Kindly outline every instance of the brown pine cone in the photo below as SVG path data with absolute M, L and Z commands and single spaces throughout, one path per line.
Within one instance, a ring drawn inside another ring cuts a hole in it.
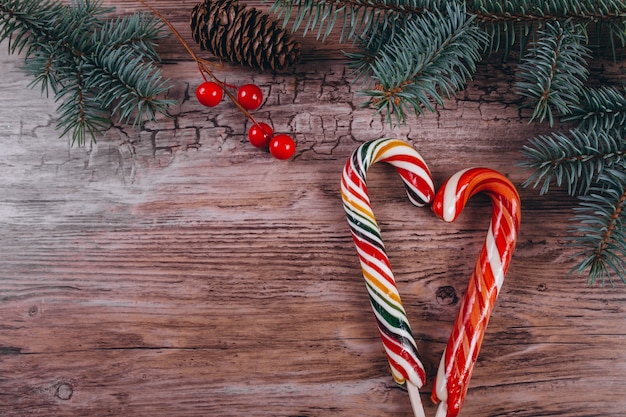
M 281 28 L 264 13 L 254 8 L 238 4 L 237 0 L 204 0 L 195 6 L 191 14 L 190 25 L 193 38 L 201 47 L 219 58 L 225 59 L 235 64 L 244 65 L 260 70 L 278 72 L 283 71 L 299 62 L 301 55 L 299 43 L 295 42 L 287 32 Z

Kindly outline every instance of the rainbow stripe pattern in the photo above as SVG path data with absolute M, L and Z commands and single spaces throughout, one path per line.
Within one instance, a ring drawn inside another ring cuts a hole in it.
M 429 169 L 423 159 L 415 149 L 404 142 L 396 139 L 379 139 L 362 144 L 354 152 L 344 168 L 341 183 L 341 192 L 345 211 L 357 251 L 370 300 L 393 377 L 398 384 L 403 385 L 408 381 L 419 389 L 426 380 L 424 368 L 417 355 L 417 348 L 406 313 L 403 307 L 381 236 L 379 227 L 373 213 L 366 185 L 366 175 L 369 167 L 378 162 L 390 163 L 399 173 L 406 188 L 409 199 L 415 206 L 429 205 L 434 199 L 434 186 Z

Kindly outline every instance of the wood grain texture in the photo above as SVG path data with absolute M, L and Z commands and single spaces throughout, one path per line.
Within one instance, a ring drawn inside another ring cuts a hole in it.
M 116 125 L 96 145 L 74 149 L 54 131 L 55 103 L 27 87 L 30 80 L 20 71 L 21 57 L 7 55 L 7 44 L 0 45 L 0 357 L 0 416 L 21 416 L 411 416 L 408 395 L 393 384 L 372 315 L 338 192 L 341 170 L 351 152 L 363 141 L 392 135 L 412 142 L 431 166 L 437 184 L 459 169 L 481 165 L 502 171 L 518 186 L 528 174 L 514 166 L 527 139 L 550 129 L 528 122 L 511 90 L 513 67 L 493 62 L 482 63 L 475 81 L 455 100 L 404 127 L 390 131 L 381 118 L 360 107 L 361 99 L 334 46 L 321 46 L 308 39 L 305 61 L 290 74 L 273 76 L 227 66 L 216 72 L 229 83 L 255 82 L 262 87 L 267 101 L 255 115 L 297 139 L 298 151 L 293 161 L 280 162 L 246 143 L 244 117 L 226 101 L 210 111 L 192 100 L 199 73 L 174 43 L 164 43 L 164 73 L 174 81 L 170 96 L 179 100 L 171 117 L 136 130 Z M 520 187 L 524 208 L 519 243 L 485 338 L 461 416 L 617 416 L 626 414 L 626 399 L 620 392 L 626 381 L 626 294 L 623 289 L 586 288 L 583 277 L 567 277 L 572 250 L 566 246 L 567 224 L 574 201 L 559 189 L 547 196 Z M 422 391 L 428 415 L 436 409 L 428 399 L 433 377 L 488 224 L 488 199 L 475 197 L 457 222 L 447 225 L 408 203 L 398 176 L 387 166 L 375 166 L 367 179 L 374 206 L 430 382 Z M 193 2 L 153 1 L 182 25 Z M 600 62 L 594 69 L 596 79 L 622 77 L 623 67 Z M 121 13 L 137 9 L 134 2 L 110 1 Z M 313 46 L 327 49 L 321 60 Z

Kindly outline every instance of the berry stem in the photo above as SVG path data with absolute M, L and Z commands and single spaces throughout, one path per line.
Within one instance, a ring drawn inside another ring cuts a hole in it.
M 196 62 L 205 81 L 207 80 L 203 73 L 208 74 L 214 81 L 222 87 L 225 93 L 241 112 L 255 125 L 257 122 L 249 111 L 244 108 L 230 90 L 230 88 L 236 89 L 236 86 L 226 83 L 217 78 L 209 68 L 208 69 L 207 61 L 198 57 L 174 26 L 157 10 L 144 0 L 135 0 L 147 8 L 156 16 L 164 22 L 177 39 L 183 46 L 191 57 Z
M 228 87 L 232 89 L 236 90 L 239 88 L 235 85 L 229 84 L 225 82 L 222 82 L 222 85 Z
M 205 82 L 208 82 L 208 79 L 206 77 L 204 72 L 200 66 L 199 64 L 198 67 L 198 68 L 201 75 Z

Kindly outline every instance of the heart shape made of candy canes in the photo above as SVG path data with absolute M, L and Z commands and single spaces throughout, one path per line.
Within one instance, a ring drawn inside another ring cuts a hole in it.
M 417 347 L 397 287 L 376 219 L 373 213 L 366 184 L 366 174 L 369 167 L 376 162 L 386 162 L 395 167 L 405 185 L 409 199 L 416 206 L 430 205 L 434 214 L 448 222 L 454 222 L 471 196 L 482 192 L 490 197 L 492 204 L 492 216 L 490 225 L 440 363 L 433 388 L 432 401 L 440 403 L 435 417 L 457 417 L 467 392 L 471 375 L 492 309 L 508 268 L 515 245 L 521 217 L 519 195 L 511 182 L 501 174 L 488 168 L 472 168 L 459 171 L 448 179 L 436 193 L 430 171 L 420 154 L 405 142 L 395 139 L 379 139 L 362 144 L 356 149 L 344 168 L 341 184 L 341 192 L 345 211 L 359 258 L 369 296 L 393 378 L 398 384 L 407 386 L 415 417 L 425 417 L 418 390 L 424 385 L 426 378 L 424 368 L 418 357 Z

